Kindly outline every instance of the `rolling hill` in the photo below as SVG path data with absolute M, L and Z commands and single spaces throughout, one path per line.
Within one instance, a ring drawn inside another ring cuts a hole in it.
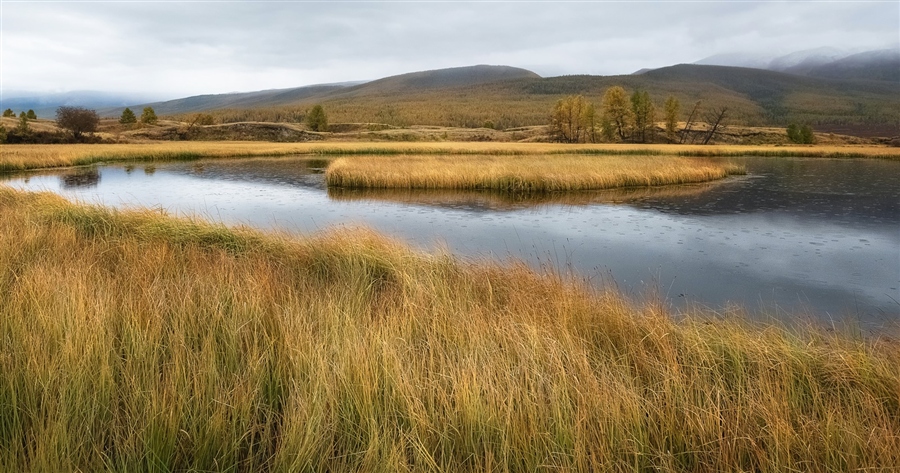
M 670 94 L 682 103 L 682 118 L 686 117 L 695 102 L 701 101 L 703 109 L 727 107 L 730 123 L 754 126 L 783 126 L 792 122 L 809 123 L 819 127 L 841 126 L 853 133 L 853 127 L 880 127 L 895 135 L 900 121 L 900 82 L 888 80 L 862 80 L 853 78 L 871 62 L 855 61 L 852 56 L 829 64 L 832 69 L 820 69 L 817 77 L 751 68 L 684 64 L 652 70 L 636 75 L 604 76 L 578 75 L 543 78 L 528 70 L 504 66 L 475 66 L 410 73 L 359 84 L 335 84 L 234 94 L 206 95 L 150 104 L 159 114 L 183 118 L 198 112 L 211 113 L 222 123 L 249 121 L 298 122 L 313 104 L 323 104 L 332 123 L 379 123 L 391 126 L 427 125 L 461 127 L 491 126 L 504 129 L 546 124 L 553 104 L 564 95 L 582 94 L 599 107 L 603 92 L 610 86 L 619 85 L 630 91 L 647 90 L 659 109 Z M 123 108 L 103 110 L 107 116 L 116 116 Z M 855 72 L 842 75 L 839 71 L 855 68 Z M 139 111 L 144 104 L 131 107 Z

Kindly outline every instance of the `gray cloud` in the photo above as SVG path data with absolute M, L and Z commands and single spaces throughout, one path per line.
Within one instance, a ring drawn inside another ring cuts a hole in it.
M 641 68 L 691 62 L 718 53 L 753 52 L 775 55 L 823 46 L 862 50 L 896 46 L 900 32 L 900 7 L 899 3 L 735 2 L 283 2 L 216 3 L 212 2 L 54 2 L 50 3 L 4 3 L 2 7 L 2 88 L 44 91 L 84 90 L 141 91 L 172 97 L 196 94 L 297 86 L 314 83 L 369 79 L 411 71 L 485 63 L 525 67 L 544 75 L 575 74 L 625 74 Z

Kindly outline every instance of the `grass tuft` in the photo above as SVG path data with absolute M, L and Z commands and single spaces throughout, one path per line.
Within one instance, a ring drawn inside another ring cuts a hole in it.
M 28 194 L 0 187 L 0 471 L 533 471 L 546 469 L 576 471 L 888 471 L 900 462 L 900 342 L 887 336 L 872 338 L 799 324 L 795 327 L 754 323 L 740 316 L 694 312 L 673 318 L 658 305 L 633 305 L 614 292 L 599 291 L 558 275 L 537 273 L 521 265 L 461 261 L 445 254 L 422 254 L 366 230 L 338 230 L 300 239 L 177 219 L 146 211 L 116 211 L 72 204 L 50 194 Z

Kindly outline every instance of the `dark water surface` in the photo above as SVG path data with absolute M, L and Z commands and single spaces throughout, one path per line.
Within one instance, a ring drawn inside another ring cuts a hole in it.
M 869 325 L 900 322 L 900 163 L 874 160 L 745 158 L 750 175 L 711 184 L 613 192 L 586 192 L 533 196 L 481 192 L 345 191 L 325 188 L 321 172 L 326 162 L 296 157 L 122 165 L 7 176 L 5 183 L 15 188 L 56 192 L 74 200 L 116 206 L 162 208 L 177 215 L 192 214 L 219 221 L 308 233 L 339 225 L 363 225 L 427 248 L 444 247 L 459 255 L 503 259 L 511 257 L 563 271 L 574 270 L 600 284 L 613 284 L 633 295 L 657 294 L 679 308 L 690 302 L 718 308 L 734 303 L 754 311 L 802 313 L 826 320 L 855 319 Z

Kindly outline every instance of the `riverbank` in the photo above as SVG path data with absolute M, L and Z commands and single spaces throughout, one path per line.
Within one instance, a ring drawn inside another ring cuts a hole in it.
M 321 142 L 307 143 L 233 142 L 155 142 L 126 144 L 0 145 L 0 171 L 18 171 L 32 169 L 86 165 L 103 162 L 169 160 L 182 160 L 224 157 L 280 156 L 309 154 L 327 156 L 356 155 L 403 155 L 407 154 L 430 155 L 444 154 L 459 155 L 514 155 L 572 154 L 625 155 L 716 156 L 736 157 L 741 156 L 863 158 L 900 160 L 900 150 L 881 146 L 721 146 L 675 145 L 607 144 L 576 145 L 549 143 L 448 142 L 399 143 L 394 142 Z
M 293 238 L 170 218 L 153 211 L 124 212 L 72 204 L 49 194 L 28 194 L 0 188 L 0 339 L 5 341 L 0 360 L 0 471 L 140 470 L 358 470 L 533 471 L 544 468 L 579 470 L 790 470 L 838 471 L 891 468 L 900 461 L 900 344 L 889 337 L 867 338 L 805 325 L 789 329 L 752 323 L 736 314 L 691 313 L 674 318 L 657 305 L 633 305 L 616 293 L 600 292 L 559 276 L 538 274 L 522 266 L 464 262 L 447 255 L 425 255 L 366 231 L 339 231 L 306 238 Z
M 329 187 L 356 188 L 443 189 L 484 189 L 523 192 L 542 192 L 609 189 L 623 187 L 645 187 L 706 182 L 737 174 L 746 174 L 746 169 L 739 164 L 718 160 L 669 156 L 554 155 L 535 156 L 381 156 L 376 159 L 357 157 L 337 158 L 326 169 L 326 181 Z

